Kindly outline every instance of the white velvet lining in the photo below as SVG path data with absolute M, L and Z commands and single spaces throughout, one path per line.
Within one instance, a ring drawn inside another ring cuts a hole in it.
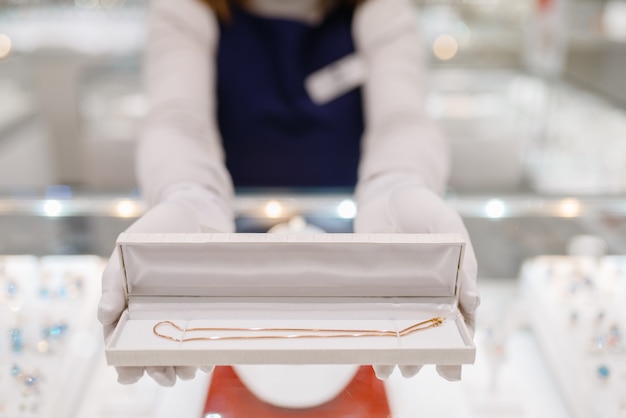
M 253 234 L 153 234 L 127 236 L 118 241 L 127 278 L 129 294 L 138 295 L 213 296 L 451 296 L 455 294 L 458 268 L 462 254 L 463 243 L 457 235 L 379 234 L 295 234 L 291 235 Z
M 135 320 L 128 321 L 116 344 L 116 349 L 129 349 L 150 350 L 162 348 L 225 350 L 265 349 L 272 350 L 293 350 L 336 349 L 357 350 L 363 347 L 368 349 L 421 348 L 461 348 L 466 346 L 458 331 L 454 320 L 445 321 L 442 325 L 401 337 L 363 337 L 294 339 L 221 340 L 177 342 L 158 337 L 152 331 L 154 324 L 158 322 L 154 320 Z M 351 320 L 296 321 L 284 320 L 216 321 L 212 320 L 174 321 L 180 326 L 186 329 L 202 327 L 275 328 L 291 327 L 302 328 L 357 329 L 399 330 L 428 318 L 420 318 L 415 321 L 371 320 Z M 222 331 L 218 332 L 198 331 L 181 332 L 167 327 L 161 327 L 160 332 L 178 338 L 185 338 L 211 336 L 247 336 L 312 334 L 311 332 L 273 331 Z
M 219 303 L 207 312 L 190 310 L 154 311 L 140 310 L 133 313 L 125 312 L 107 349 L 107 359 L 111 365 L 171 365 L 226 364 L 384 364 L 390 362 L 401 364 L 464 364 L 473 362 L 475 349 L 455 306 L 402 304 L 393 309 L 383 304 L 355 304 L 344 309 L 322 309 L 323 305 L 302 304 L 300 312 L 316 312 L 316 315 L 304 314 L 301 318 L 294 305 L 289 309 L 280 309 L 280 305 L 258 309 L 259 304 L 253 304 L 243 311 L 227 304 Z M 220 340 L 178 342 L 156 336 L 153 331 L 154 325 L 163 320 L 171 320 L 184 329 L 211 327 L 234 327 L 243 329 L 236 331 L 194 331 L 185 333 L 169 327 L 159 328 L 161 333 L 178 338 L 218 335 L 256 336 L 261 335 L 297 334 L 297 332 L 244 330 L 247 328 L 305 328 L 398 330 L 437 316 L 443 316 L 444 324 L 401 337 L 392 336 L 329 338 Z
M 399 363 L 442 364 L 459 364 L 468 362 L 467 357 L 473 359 L 473 346 L 467 343 L 458 327 L 455 317 L 449 317 L 442 325 L 422 330 L 410 335 L 398 337 L 381 336 L 369 337 L 305 338 L 188 341 L 182 342 L 173 341 L 156 336 L 153 331 L 153 326 L 163 318 L 130 320 L 124 323 L 108 350 L 112 364 L 139 365 L 188 365 L 208 363 L 215 364 L 331 364 L 335 363 L 350 364 L 395 362 Z M 291 320 L 287 319 L 211 320 L 174 320 L 178 325 L 186 329 L 204 327 L 228 327 L 243 328 L 239 331 L 192 331 L 182 332 L 166 327 L 159 328 L 161 333 L 178 338 L 182 338 L 216 335 L 247 336 L 300 334 L 293 331 L 252 331 L 243 329 L 252 327 L 269 328 L 311 328 L 399 330 L 431 317 L 416 317 L 415 320 Z

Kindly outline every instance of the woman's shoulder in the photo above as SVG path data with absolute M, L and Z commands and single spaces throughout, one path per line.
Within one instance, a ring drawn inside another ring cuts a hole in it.
M 217 18 L 211 9 L 199 0 L 149 0 L 149 18 L 152 22 L 159 21 L 165 21 L 177 26 L 184 30 L 192 32 L 204 39 L 209 39 L 214 37 L 218 30 L 218 26 Z
M 353 29 L 355 37 L 358 43 L 362 45 L 368 45 L 375 44 L 383 40 L 391 38 L 407 30 L 414 30 L 417 25 L 417 10 L 410 0 L 364 0 L 357 8 L 353 20 Z

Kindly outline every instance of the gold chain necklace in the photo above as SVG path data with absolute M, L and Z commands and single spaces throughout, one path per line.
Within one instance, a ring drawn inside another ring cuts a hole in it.
M 445 321 L 445 317 L 435 317 L 412 325 L 399 331 L 389 330 L 353 329 L 298 328 L 264 328 L 260 327 L 250 328 L 218 327 L 205 327 L 183 328 L 171 321 L 161 321 L 155 324 L 153 328 L 153 333 L 158 337 L 182 343 L 192 341 L 234 340 L 269 339 L 327 338 L 366 337 L 403 337 L 414 333 L 420 331 L 439 326 Z M 169 327 L 173 328 L 184 335 L 194 332 L 213 332 L 234 331 L 257 332 L 290 332 L 295 334 L 277 335 L 236 335 L 232 336 L 216 335 L 197 337 L 189 337 L 179 338 L 164 334 L 160 331 L 164 327 Z

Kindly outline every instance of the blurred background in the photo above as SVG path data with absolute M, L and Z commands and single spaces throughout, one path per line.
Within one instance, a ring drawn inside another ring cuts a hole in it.
M 529 254 L 565 252 L 568 238 L 579 233 L 605 234 L 613 253 L 624 251 L 621 216 L 625 214 L 621 199 L 626 187 L 626 0 L 465 0 L 443 1 L 415 0 L 416 24 L 421 26 L 428 69 L 428 109 L 447 134 L 452 146 L 453 165 L 448 196 L 467 219 L 468 226 L 477 242 L 485 276 L 515 276 L 521 260 Z M 93 215 L 132 218 L 142 211 L 135 187 L 133 156 L 138 127 L 147 108 L 140 81 L 141 52 L 145 37 L 146 0 L 0 0 L 0 190 L 5 198 L 0 213 L 7 215 L 43 214 L 39 198 L 59 198 L 65 201 L 54 216 L 86 215 L 73 223 L 94 223 Z M 295 213 L 317 219 L 330 229 L 349 230 L 351 216 L 340 190 L 289 190 L 274 196 L 276 191 L 240 191 L 241 229 L 260 230 Z M 39 233 L 40 242 L 20 244 L 20 225 L 17 238 L 4 233 L 0 241 L 0 252 L 86 252 L 105 253 L 128 220 L 118 218 L 119 223 L 104 228 L 109 234 L 66 231 L 61 245 L 44 233 Z M 267 201 L 286 197 L 297 207 L 265 216 Z M 120 212 L 110 206 L 116 198 L 126 198 Z M 335 206 L 344 203 L 343 215 L 337 216 Z M 14 230 L 15 218 L 5 227 Z M 549 217 L 550 229 L 542 223 Z M 306 198 L 293 201 L 295 195 Z
M 539 193 L 620 193 L 626 184 L 623 144 L 624 126 L 626 46 L 626 6 L 623 0 L 523 0 L 512 2 L 493 0 L 422 1 L 416 1 L 416 23 L 421 25 L 430 72 L 428 105 L 432 115 L 441 122 L 452 140 L 455 160 L 451 186 L 458 193 L 531 191 Z M 137 0 L 4 0 L 0 1 L 0 139 L 0 186 L 7 190 L 62 184 L 73 187 L 125 191 L 133 189 L 132 151 L 138 124 L 147 109 L 139 78 L 141 50 L 146 34 L 145 21 L 146 1 Z

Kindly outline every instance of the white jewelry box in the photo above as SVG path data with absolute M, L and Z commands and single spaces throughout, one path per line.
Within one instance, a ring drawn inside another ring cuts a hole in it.
M 425 364 L 458 365 L 474 363 L 475 347 L 458 308 L 458 273 L 465 244 L 459 235 L 445 234 L 141 234 L 122 234 L 118 237 L 117 247 L 126 282 L 127 307 L 105 349 L 107 364 L 119 366 L 217 365 L 256 364 Z M 330 337 L 322 329 L 349 331 L 358 330 L 398 330 L 435 317 L 446 318 L 442 324 L 409 335 Z M 157 336 L 154 329 L 157 322 L 171 320 L 186 331 L 181 332 L 166 326 L 158 331 L 178 339 L 200 338 L 192 341 L 175 341 Z M 205 327 L 234 328 L 229 331 L 193 331 Z M 238 339 L 210 340 L 217 335 L 234 337 Z M 315 337 L 298 338 L 305 334 Z M 298 329 L 287 332 L 283 328 Z

